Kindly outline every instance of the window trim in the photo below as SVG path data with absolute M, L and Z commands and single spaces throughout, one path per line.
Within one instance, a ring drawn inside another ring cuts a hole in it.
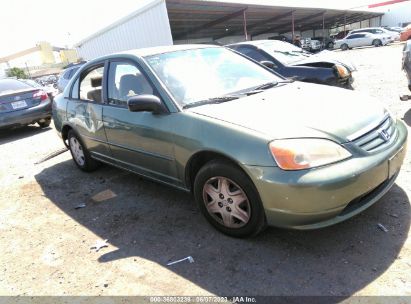
M 107 106 L 124 109 L 128 109 L 128 107 L 126 107 L 119 105 L 109 104 L 108 95 L 108 78 L 111 64 L 114 63 L 122 63 L 129 64 L 135 66 L 146 79 L 152 88 L 153 90 L 153 95 L 158 96 L 161 101 L 169 113 L 170 113 L 170 111 L 167 105 L 164 101 L 159 91 L 150 78 L 146 72 L 139 63 L 134 60 L 131 59 L 126 57 L 117 57 L 115 58 L 111 58 L 107 60 L 107 68 L 106 77 L 104 77 L 105 92 L 105 96 L 106 98 L 103 105 Z
M 104 105 L 106 100 L 105 88 L 104 88 L 106 84 L 107 64 L 107 60 L 102 60 L 91 65 L 80 71 L 80 72 L 79 76 L 74 79 L 72 77 L 72 81 L 69 94 L 69 99 L 72 100 L 80 101 L 95 104 Z M 102 92 L 102 98 L 101 102 L 91 101 L 93 100 L 81 99 L 80 96 L 80 92 L 81 82 L 84 78 L 83 75 L 87 74 L 92 70 L 93 70 L 100 67 L 103 67 L 103 71 Z M 74 86 L 77 80 L 79 80 L 78 93 L 78 98 L 73 98 L 72 95 L 74 87 Z

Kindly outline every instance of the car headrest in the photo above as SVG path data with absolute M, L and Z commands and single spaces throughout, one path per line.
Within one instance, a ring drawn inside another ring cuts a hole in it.
M 103 86 L 102 85 L 102 76 L 97 76 L 99 77 L 92 77 L 91 80 L 91 86 L 94 88 Z

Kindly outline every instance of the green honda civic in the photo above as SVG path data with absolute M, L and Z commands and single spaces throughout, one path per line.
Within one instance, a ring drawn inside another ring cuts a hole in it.
M 213 226 L 225 234 L 237 237 L 255 235 L 268 225 L 296 229 L 312 229 L 324 227 L 343 221 L 366 209 L 380 199 L 392 186 L 398 174 L 406 152 L 407 129 L 401 121 L 397 120 L 377 101 L 352 91 L 326 86 L 290 81 L 262 65 L 223 47 L 200 45 L 179 45 L 135 50 L 103 57 L 91 61 L 80 68 L 63 93 L 55 98 L 53 105 L 53 116 L 56 129 L 71 152 L 75 164 L 83 171 L 94 171 L 100 163 L 106 163 L 135 173 L 167 185 L 192 193 L 202 213 Z

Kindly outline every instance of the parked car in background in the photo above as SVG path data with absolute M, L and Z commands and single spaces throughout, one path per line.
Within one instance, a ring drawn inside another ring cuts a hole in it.
M 7 78 L 7 79 L 0 79 L 0 128 L 4 128 L 17 127 L 37 123 L 41 128 L 48 127 L 51 121 L 51 101 L 46 91 L 40 88 L 36 88 L 26 83 L 16 79 Z
M 384 26 L 383 28 L 393 32 L 401 33 L 404 29 L 403 27 L 392 27 Z
M 291 83 L 265 67 L 223 47 L 192 45 L 179 45 L 135 50 L 98 58 L 85 64 L 53 103 L 53 113 L 56 129 L 70 149 L 74 162 L 81 170 L 90 171 L 97 168 L 99 161 L 110 164 L 192 193 L 202 213 L 215 228 L 231 236 L 240 237 L 255 235 L 268 225 L 298 229 L 315 229 L 341 222 L 359 213 L 377 202 L 394 184 L 406 153 L 407 129 L 403 122 L 392 117 L 378 102 L 348 90 L 298 82 Z
M 52 85 L 48 85 L 44 86 L 40 84 L 34 80 L 30 79 L 18 79 L 23 82 L 24 82 L 33 87 L 36 88 L 46 91 L 51 101 L 53 101 L 54 97 L 59 93 L 58 89 L 57 89 Z
M 368 33 L 384 37 L 388 40 L 389 43 L 394 42 L 396 39 L 397 41 L 400 39 L 400 35 L 396 32 L 393 32 L 383 28 L 379 27 L 372 27 L 368 28 L 364 28 L 350 31 L 349 34 L 366 33 Z
M 76 64 L 71 64 L 67 66 L 66 67 L 61 73 L 59 76 L 57 83 L 57 88 L 60 92 L 64 91 L 64 90 L 70 79 L 71 79 L 81 66 L 83 66 L 85 62 L 81 62 Z
M 408 40 L 406 44 L 404 46 L 403 50 L 402 67 L 405 72 L 407 76 L 408 82 L 408 87 L 411 92 L 411 40 Z
M 277 35 L 279 36 L 274 36 L 266 38 L 269 40 L 277 40 L 290 43 L 294 42 L 292 40 L 292 39 L 284 35 Z
M 325 59 L 320 56 L 310 54 L 291 44 L 279 41 L 258 40 L 256 41 L 249 41 L 228 45 L 226 46 L 254 60 L 267 66 L 283 76 L 297 80 L 307 82 L 337 86 L 346 88 L 350 88 L 353 81 L 352 73 L 354 69 L 329 57 Z
M 311 38 L 310 39 L 310 45 L 311 43 L 309 50 L 310 52 L 315 53 L 321 51 L 322 47 L 322 45 L 321 41 Z
M 334 35 L 331 35 L 330 38 L 336 40 L 342 39 L 346 37 L 348 35 L 349 31 L 350 30 L 344 30 L 346 31 L 341 31 Z
M 379 35 L 367 33 L 353 33 L 355 34 L 350 34 L 345 38 L 340 40 L 336 40 L 334 46 L 336 48 L 340 48 L 343 50 L 347 50 L 356 47 L 373 46 L 377 47 L 385 45 L 389 43 L 388 38 L 384 35 Z
M 300 40 L 301 44 L 301 48 L 309 52 L 315 53 L 321 50 L 321 42 L 317 40 L 314 40 L 310 38 L 301 38 Z
M 411 39 L 411 24 L 404 28 L 404 29 L 400 34 L 400 41 L 406 41 L 410 39 Z
M 320 42 L 321 46 L 321 49 L 333 49 L 334 47 L 334 40 L 330 38 L 324 37 L 313 37 L 312 40 L 316 40 Z

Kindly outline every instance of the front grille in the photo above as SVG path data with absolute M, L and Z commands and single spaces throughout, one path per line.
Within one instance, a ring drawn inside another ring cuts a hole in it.
M 364 134 L 351 141 L 362 149 L 368 152 L 375 152 L 385 147 L 393 142 L 397 136 L 398 133 L 393 120 L 389 115 L 383 122 L 376 127 Z

